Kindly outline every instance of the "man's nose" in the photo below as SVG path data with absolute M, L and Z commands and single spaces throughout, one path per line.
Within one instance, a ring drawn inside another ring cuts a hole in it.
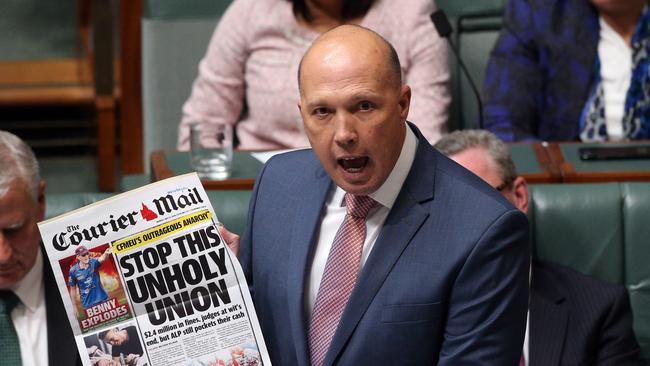
M 335 127 L 335 136 L 334 138 L 336 143 L 341 146 L 346 147 L 356 144 L 358 140 L 358 135 L 356 129 L 356 123 L 353 117 L 348 113 L 340 113 L 336 116 Z
M 8 262 L 12 255 L 13 254 L 13 250 L 10 244 L 10 242 L 4 233 L 0 229 L 0 263 L 4 263 Z

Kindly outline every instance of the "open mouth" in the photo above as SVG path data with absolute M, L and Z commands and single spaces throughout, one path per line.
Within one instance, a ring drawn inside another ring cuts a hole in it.
M 364 156 L 365 157 L 356 157 L 342 158 L 338 159 L 338 164 L 347 172 L 352 173 L 356 173 L 361 171 L 367 165 L 368 161 L 368 157 Z

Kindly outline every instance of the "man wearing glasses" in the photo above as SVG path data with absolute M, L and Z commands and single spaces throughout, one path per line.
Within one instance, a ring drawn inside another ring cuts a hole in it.
M 75 300 L 77 288 L 80 301 L 84 309 L 87 309 L 102 302 L 108 300 L 108 295 L 102 286 L 98 270 L 102 263 L 107 259 L 110 254 L 110 246 L 98 259 L 90 258 L 89 250 L 81 244 L 75 251 L 77 262 L 70 268 L 68 286 L 69 286 L 71 298 Z
M 632 328 L 632 316 L 627 292 L 623 286 L 607 283 L 582 274 L 560 265 L 533 259 L 530 274 L 531 287 L 527 328 L 520 366 L 585 365 L 638 365 L 639 349 Z M 465 130 L 454 132 L 443 137 L 435 146 L 438 150 L 481 178 L 497 190 L 516 207 L 524 213 L 528 211 L 529 195 L 526 180 L 517 174 L 506 145 L 490 132 L 482 130 Z

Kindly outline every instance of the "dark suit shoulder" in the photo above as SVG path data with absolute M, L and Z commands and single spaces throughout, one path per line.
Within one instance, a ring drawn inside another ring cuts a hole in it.
M 531 350 L 539 357 L 543 354 L 549 356 L 547 345 L 556 342 L 564 343 L 560 364 L 619 365 L 638 365 L 639 350 L 632 327 L 632 313 L 626 289 L 621 285 L 606 282 L 583 274 L 562 265 L 534 259 L 532 269 L 531 299 L 530 310 Z M 565 314 L 566 332 L 561 339 L 545 339 L 541 334 L 548 330 L 563 327 L 560 314 Z
M 533 262 L 533 276 L 539 279 L 539 281 L 534 281 L 534 285 L 549 281 L 560 286 L 567 295 L 574 293 L 596 293 L 603 299 L 609 299 L 612 301 L 621 296 L 627 297 L 627 292 L 624 286 L 617 284 L 604 281 L 577 271 L 569 267 L 552 262 L 535 259 Z

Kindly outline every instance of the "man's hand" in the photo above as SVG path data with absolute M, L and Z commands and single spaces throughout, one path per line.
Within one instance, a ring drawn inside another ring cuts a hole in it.
M 98 259 L 99 263 L 102 264 L 108 257 L 111 253 L 111 246 L 108 246 L 107 248 Z
M 225 241 L 230 250 L 238 257 L 239 253 L 240 245 L 240 236 L 231 232 L 227 230 L 223 224 L 219 223 L 218 228 L 221 235 Z
M 133 365 L 135 365 L 137 362 L 140 356 L 136 354 L 129 354 L 125 359 L 126 364 Z

